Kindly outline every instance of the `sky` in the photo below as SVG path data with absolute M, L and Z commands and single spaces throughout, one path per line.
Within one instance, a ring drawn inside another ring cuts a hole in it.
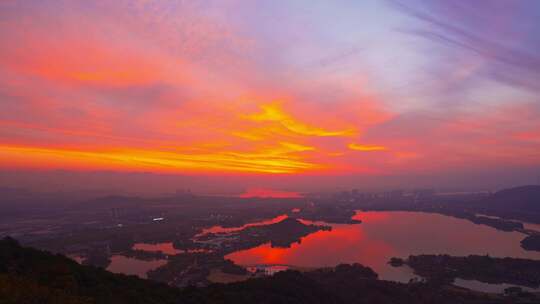
M 359 1 L 135 0 L 97 1 L 57 0 L 0 0 L 0 185 L 6 186 L 159 188 L 192 187 L 206 191 L 246 187 L 315 190 L 354 186 L 444 186 L 497 187 L 538 181 L 540 171 L 540 1 L 433 1 L 413 0 Z

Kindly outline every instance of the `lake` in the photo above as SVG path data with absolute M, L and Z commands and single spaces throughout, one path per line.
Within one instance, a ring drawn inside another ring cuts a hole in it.
M 332 226 L 332 231 L 319 231 L 303 238 L 289 248 L 273 248 L 268 244 L 245 250 L 238 251 L 225 256 L 238 264 L 246 266 L 261 265 L 284 265 L 311 268 L 335 266 L 341 263 L 360 263 L 371 268 L 378 273 L 381 279 L 406 282 L 415 276 L 409 267 L 392 267 L 386 263 L 392 257 L 406 258 L 410 255 L 427 254 L 447 254 L 457 256 L 463 256 L 472 254 L 483 255 L 487 254 L 497 257 L 511 257 L 540 259 L 540 252 L 526 251 L 520 247 L 520 241 L 526 236 L 518 232 L 505 232 L 483 225 L 478 225 L 466 220 L 432 213 L 391 211 L 392 212 L 366 212 L 358 211 L 353 218 L 361 220 L 362 224 L 334 224 L 318 223 Z M 472 284 L 476 289 L 479 284 Z
M 168 255 L 174 255 L 183 253 L 185 251 L 174 248 L 173 243 L 171 242 L 165 242 L 163 243 L 137 243 L 133 245 L 132 249 L 135 250 L 140 250 L 150 252 L 161 252 Z
M 168 261 L 163 259 L 147 261 L 128 257 L 120 255 L 114 255 L 110 258 L 111 262 L 107 268 L 107 270 L 116 273 L 121 273 L 129 275 L 135 275 L 141 278 L 147 278 L 147 272 L 154 269 L 166 264 Z
M 480 281 L 474 280 L 466 280 L 458 278 L 454 281 L 454 285 L 474 290 L 477 290 L 490 293 L 503 293 L 506 288 L 515 287 L 519 287 L 523 289 L 521 290 L 532 292 L 538 292 L 538 289 L 509 284 L 495 284 L 485 283 Z

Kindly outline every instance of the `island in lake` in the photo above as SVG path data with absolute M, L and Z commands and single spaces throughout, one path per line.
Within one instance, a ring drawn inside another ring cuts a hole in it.
M 410 256 L 405 260 L 393 257 L 389 262 L 392 266 L 399 267 L 406 265 L 412 268 L 416 274 L 424 278 L 429 282 L 443 284 L 450 284 L 457 278 L 468 280 L 473 280 L 493 284 L 513 284 L 528 287 L 536 288 L 540 287 L 540 260 L 535 260 L 512 258 L 496 258 L 488 256 L 484 256 L 472 255 L 464 257 L 455 257 L 447 255 L 420 255 L 416 256 Z

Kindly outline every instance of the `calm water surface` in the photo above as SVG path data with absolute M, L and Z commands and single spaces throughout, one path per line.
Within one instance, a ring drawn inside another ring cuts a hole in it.
M 146 273 L 151 270 L 155 269 L 167 263 L 167 260 L 158 260 L 146 261 L 128 257 L 120 255 L 113 255 L 111 258 L 111 262 L 107 269 L 109 271 L 117 273 L 121 273 L 129 275 L 136 275 L 142 278 L 147 278 Z
M 173 243 L 171 242 L 166 242 L 164 243 L 158 243 L 154 244 L 148 243 L 137 243 L 133 245 L 132 249 L 137 250 L 139 250 L 151 252 L 161 252 L 168 255 L 174 255 L 182 253 L 185 251 L 174 248 Z
M 508 284 L 494 284 L 486 283 L 475 280 L 465 280 L 457 278 L 454 283 L 454 285 L 474 290 L 477 290 L 489 293 L 503 293 L 506 288 L 513 287 L 519 287 L 526 291 L 534 292 L 538 292 L 538 289 Z
M 539 232 L 540 232 L 540 224 L 531 223 L 523 222 L 524 228 L 527 230 L 533 230 Z
M 244 225 L 240 227 L 233 227 L 211 226 L 213 227 L 203 229 L 203 231 L 194 237 L 196 237 L 201 236 L 210 233 L 225 233 L 236 232 L 244 229 L 248 227 L 269 225 L 280 222 L 288 217 L 287 215 L 281 215 L 274 218 L 255 222 L 249 223 Z
M 197 253 L 210 252 L 210 250 L 202 249 L 186 250 L 176 249 L 172 242 L 164 242 L 162 243 L 135 243 L 132 247 L 133 250 L 140 250 L 150 252 L 161 252 L 167 255 L 174 255 L 186 253 Z
M 225 257 L 241 265 L 287 265 L 303 267 L 324 267 L 357 262 L 370 267 L 378 273 L 381 279 L 405 282 L 414 277 L 410 267 L 392 267 L 386 263 L 392 257 L 405 257 L 421 254 L 446 254 L 461 256 L 472 254 L 489 255 L 499 257 L 515 257 L 540 259 L 540 252 L 525 251 L 520 246 L 520 242 L 526 235 L 516 232 L 503 232 L 487 226 L 475 224 L 469 221 L 437 214 L 414 212 L 359 212 L 353 218 L 362 220 L 362 224 L 327 224 L 333 227 L 332 231 L 320 231 L 306 236 L 289 248 L 273 248 L 268 244 L 230 254 Z

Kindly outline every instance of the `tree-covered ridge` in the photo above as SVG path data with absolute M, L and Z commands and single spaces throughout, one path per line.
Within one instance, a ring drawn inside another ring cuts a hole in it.
M 452 282 L 456 278 L 479 281 L 494 284 L 503 284 L 501 283 L 514 284 L 536 288 L 540 287 L 540 261 L 514 258 L 498 258 L 487 256 L 471 255 L 463 257 L 457 257 L 446 255 L 419 255 L 417 256 L 411 256 L 404 262 L 410 267 L 414 269 L 415 273 L 429 280 L 435 280 Z M 391 259 L 395 262 L 400 259 Z
M 15 240 L 7 238 L 0 241 L 0 304 L 85 303 L 165 303 L 206 304 L 229 303 L 233 304 L 254 303 L 270 304 L 279 303 L 340 304 L 351 303 L 379 304 L 435 303 L 444 304 L 467 303 L 538 303 L 538 298 L 521 298 L 484 294 L 450 286 L 427 283 L 416 283 L 406 284 L 377 280 L 377 274 L 369 268 L 358 264 L 350 265 L 341 265 L 331 269 L 324 269 L 303 273 L 295 271 L 285 271 L 269 277 L 228 284 L 214 284 L 204 288 L 191 287 L 180 289 L 132 276 L 111 273 L 91 266 L 83 266 L 65 257 L 34 249 L 21 247 Z
M 111 273 L 102 269 L 90 266 L 83 266 L 64 256 L 51 254 L 47 252 L 29 248 L 23 248 L 14 239 L 6 238 L 0 241 L 0 294 L 0 303 L 4 304 L 27 303 L 178 303 L 180 291 L 163 284 L 137 278 L 138 277 Z

